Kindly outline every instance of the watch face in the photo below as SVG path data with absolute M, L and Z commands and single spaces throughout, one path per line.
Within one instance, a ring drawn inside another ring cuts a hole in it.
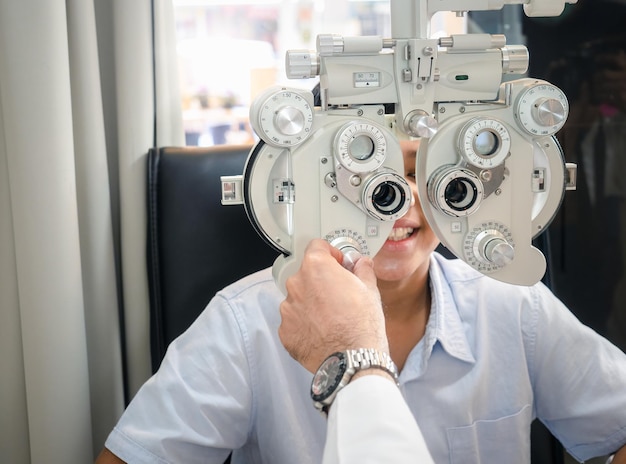
M 341 380 L 346 369 L 346 364 L 343 353 L 336 353 L 327 358 L 317 371 L 313 379 L 311 389 L 311 393 L 313 400 L 320 401 L 324 399 L 335 390 Z

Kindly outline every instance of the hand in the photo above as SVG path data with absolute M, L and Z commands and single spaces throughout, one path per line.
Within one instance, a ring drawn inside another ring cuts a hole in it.
M 286 280 L 287 297 L 281 304 L 280 309 L 282 320 L 278 332 L 281 341 L 289 353 L 309 371 L 315 372 L 325 358 L 334 352 L 358 348 L 375 348 L 389 353 L 385 329 L 385 322 L 371 258 L 365 257 L 359 258 L 351 272 L 342 267 L 343 254 L 324 240 L 316 239 L 310 243 L 305 251 L 300 270 Z
M 617 451 L 613 457 L 613 459 L 610 464 L 622 464 L 626 463 L 626 445 L 625 445 Z

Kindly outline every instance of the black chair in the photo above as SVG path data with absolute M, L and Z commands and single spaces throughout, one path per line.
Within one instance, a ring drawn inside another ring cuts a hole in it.
M 170 342 L 183 332 L 199 315 L 216 292 L 225 286 L 246 275 L 271 265 L 278 255 L 253 229 L 243 206 L 222 206 L 221 201 L 221 189 L 220 176 L 242 174 L 250 146 L 217 146 L 208 148 L 188 147 L 173 147 L 153 149 L 148 154 L 148 262 L 150 301 L 150 321 L 152 368 L 156 372 Z

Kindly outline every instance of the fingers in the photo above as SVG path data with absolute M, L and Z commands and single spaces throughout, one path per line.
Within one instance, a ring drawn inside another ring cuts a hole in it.
M 371 258 L 364 256 L 357 261 L 353 269 L 353 273 L 370 289 L 377 289 L 377 281 L 376 276 L 374 271 L 373 262 Z
M 322 255 L 329 254 L 341 265 L 343 258 L 341 251 L 331 245 L 326 240 L 320 239 L 313 239 L 307 246 L 305 252 L 305 256 L 311 254 L 316 254 L 318 253 Z

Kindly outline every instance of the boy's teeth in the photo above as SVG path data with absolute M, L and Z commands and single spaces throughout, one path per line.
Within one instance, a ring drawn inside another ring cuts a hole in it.
M 413 233 L 414 229 L 409 227 L 399 227 L 392 229 L 392 230 L 388 237 L 388 240 L 395 241 L 397 241 L 402 240 L 407 238 Z

